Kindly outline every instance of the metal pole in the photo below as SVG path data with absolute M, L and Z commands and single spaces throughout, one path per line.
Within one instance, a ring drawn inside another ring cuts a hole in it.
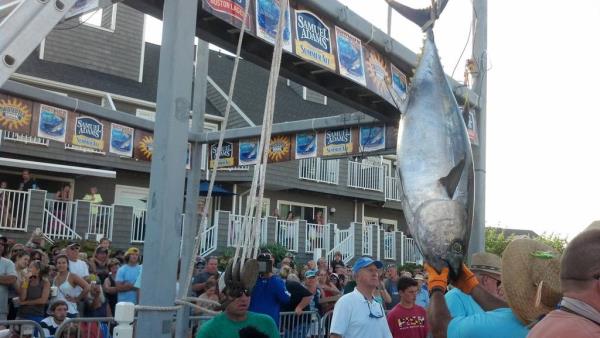
M 195 259 L 198 252 L 191 252 L 193 248 L 198 226 L 197 205 L 198 201 L 199 187 L 201 176 L 202 145 L 198 143 L 193 143 L 191 151 L 191 168 L 188 172 L 187 178 L 185 208 L 185 228 L 183 229 L 180 276 L 179 280 L 180 284 L 179 299 L 188 296 L 187 291 L 191 282 L 188 278 L 188 271 L 191 260 Z M 208 42 L 199 39 L 196 54 L 196 65 L 194 81 L 193 102 L 192 130 L 196 132 L 203 132 L 206 101 L 209 50 Z M 188 336 L 189 330 L 188 322 L 189 318 L 189 308 L 185 307 L 178 311 L 176 323 L 176 337 L 180 338 L 184 338 Z
M 181 219 L 183 200 L 188 127 L 191 103 L 190 96 L 192 92 L 193 56 L 194 36 L 198 1 L 180 0 L 165 1 L 163 16 L 163 38 L 160 55 L 157 95 L 157 110 L 154 134 L 154 151 L 151 166 L 150 191 L 148 211 L 148 227 L 145 240 L 144 258 L 145 262 L 142 274 L 141 305 L 162 307 L 173 306 L 175 298 L 176 273 L 181 237 Z M 171 338 L 172 332 L 174 311 L 155 311 L 139 310 L 136 332 L 136 337 Z
M 479 120 L 479 146 L 474 148 L 475 182 L 475 196 L 473 225 L 470 243 L 470 252 L 473 253 L 485 251 L 485 203 L 486 161 L 486 110 L 487 86 L 487 0 L 474 0 L 473 5 L 473 19 L 475 24 L 472 56 L 476 63 L 477 69 L 474 75 L 473 91 L 478 94 Z

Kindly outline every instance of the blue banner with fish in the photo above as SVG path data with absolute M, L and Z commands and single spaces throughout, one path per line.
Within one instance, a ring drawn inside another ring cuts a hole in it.
M 335 29 L 336 34 L 337 52 L 340 74 L 364 86 L 366 86 L 364 59 L 361 40 L 340 28 L 336 26 Z
M 408 83 L 407 76 L 391 63 L 391 72 L 392 94 L 395 100 L 402 102 L 406 101 L 407 97 L 408 89 Z
M 257 36 L 275 45 L 275 42 L 280 13 L 279 9 L 280 5 L 280 0 L 256 0 L 256 32 Z M 283 34 L 283 48 L 292 53 L 292 46 L 290 14 L 290 10 L 288 5 L 285 15 L 285 22 Z
M 365 152 L 374 151 L 378 150 L 385 149 L 386 142 L 385 133 L 385 125 L 379 125 L 377 126 L 370 126 L 360 127 L 360 152 Z
M 75 128 L 72 140 L 72 144 L 78 146 L 89 148 L 101 151 L 104 151 L 104 124 L 98 120 L 94 118 L 83 116 L 75 118 Z
M 336 67 L 331 40 L 331 35 L 330 28 L 317 16 L 310 11 L 302 10 L 295 10 L 296 26 L 295 53 L 299 56 L 335 71 Z
M 245 141 L 240 140 L 239 145 L 239 165 L 252 165 L 257 163 L 257 157 L 259 145 L 257 140 L 243 140 Z
M 133 150 L 134 130 L 133 128 L 114 123 L 111 123 L 111 127 L 110 146 L 109 151 L 118 155 L 122 156 L 131 157 L 133 154 Z
M 295 141 L 295 159 L 313 158 L 317 156 L 317 135 L 316 131 L 311 133 L 302 133 L 296 134 Z
M 324 140 L 323 155 L 337 155 L 348 154 L 352 153 L 353 149 L 352 137 L 352 133 L 350 128 L 342 128 L 344 129 L 327 130 L 324 134 Z
M 66 135 L 68 116 L 68 112 L 67 110 L 47 105 L 41 104 L 39 107 L 39 116 L 38 121 L 37 136 L 40 137 L 53 140 L 64 143 L 66 139 Z

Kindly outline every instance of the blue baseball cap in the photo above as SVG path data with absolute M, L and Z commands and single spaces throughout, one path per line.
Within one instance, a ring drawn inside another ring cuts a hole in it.
M 357 273 L 360 269 L 364 268 L 372 264 L 376 264 L 374 265 L 379 269 L 383 268 L 383 263 L 380 261 L 375 260 L 370 257 L 366 256 L 359 258 L 354 264 L 352 269 L 353 273 Z
M 312 278 L 317 276 L 317 271 L 313 270 L 307 270 L 304 275 L 306 279 L 307 278 Z

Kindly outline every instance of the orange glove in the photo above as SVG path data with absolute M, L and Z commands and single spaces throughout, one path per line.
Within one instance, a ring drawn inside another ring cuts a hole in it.
M 461 270 L 459 274 L 459 278 L 454 282 L 452 284 L 466 294 L 470 294 L 475 287 L 480 284 L 475 275 L 469 270 L 465 264 L 463 264 Z
M 439 274 L 434 268 L 425 262 L 424 268 L 428 275 L 428 286 L 430 294 L 435 288 L 441 288 L 444 292 L 447 288 L 448 282 L 449 268 L 445 266 Z

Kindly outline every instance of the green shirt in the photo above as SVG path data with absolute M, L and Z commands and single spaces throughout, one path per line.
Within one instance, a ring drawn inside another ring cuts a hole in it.
M 272 318 L 263 314 L 254 313 L 249 311 L 247 314 L 247 319 L 244 321 L 238 322 L 230 320 L 223 312 L 212 319 L 201 325 L 201 326 L 196 338 L 240 338 L 239 331 L 244 328 L 251 326 L 271 338 L 280 338 L 280 334 L 276 325 Z

